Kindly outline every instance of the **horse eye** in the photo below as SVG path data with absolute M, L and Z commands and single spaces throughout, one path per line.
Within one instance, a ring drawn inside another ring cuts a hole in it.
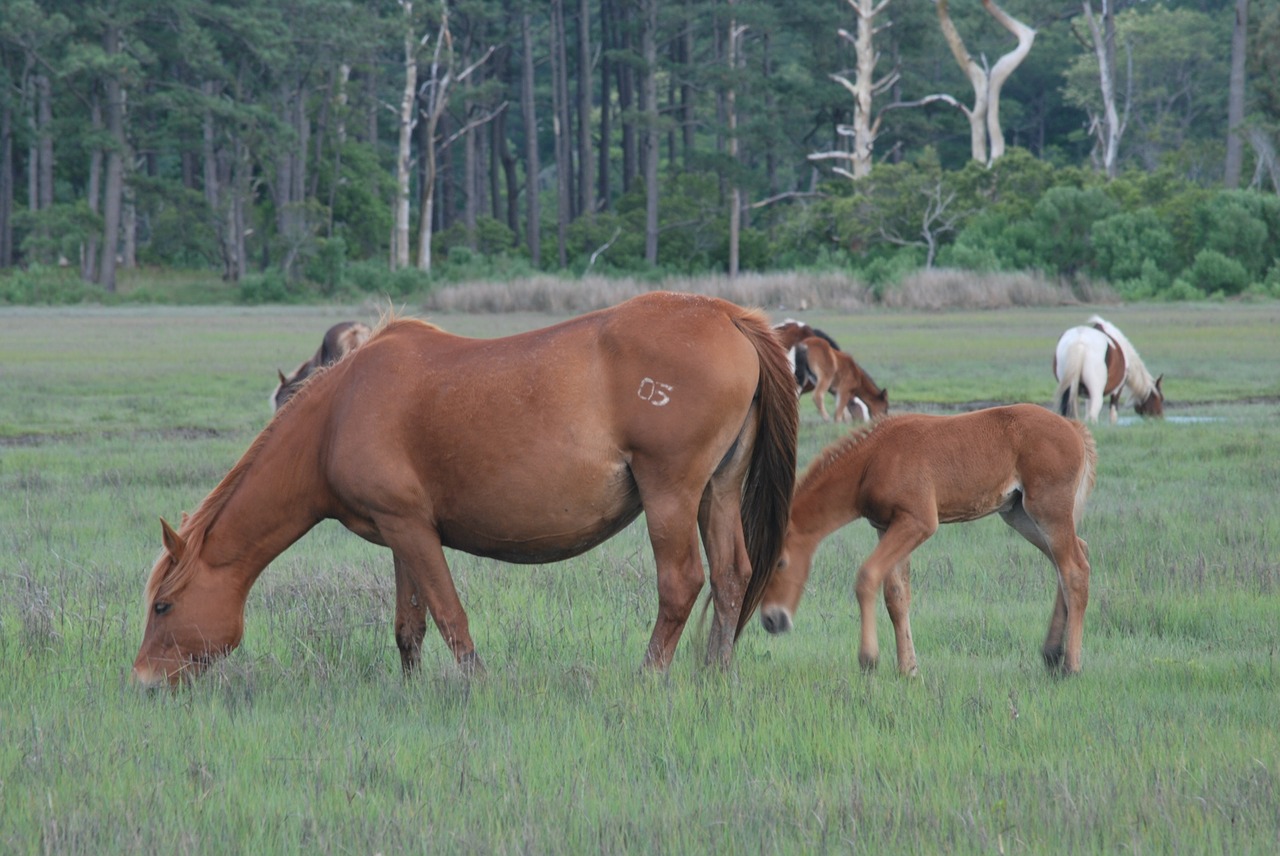
M 163 615 L 169 611 L 172 605 L 171 603 L 165 602 L 156 602 L 154 605 L 154 611 L 156 615 Z

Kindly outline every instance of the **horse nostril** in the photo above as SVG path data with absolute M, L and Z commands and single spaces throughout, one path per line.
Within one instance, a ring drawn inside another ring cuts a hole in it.
M 789 614 L 784 610 L 778 607 L 773 607 L 761 611 L 761 621 L 765 630 L 771 634 L 776 634 L 788 632 L 792 626 Z

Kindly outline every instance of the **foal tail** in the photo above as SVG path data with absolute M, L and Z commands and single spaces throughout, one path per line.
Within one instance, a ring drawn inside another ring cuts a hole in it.
M 757 423 L 749 468 L 743 490 L 741 515 L 747 551 L 752 569 L 735 632 L 735 641 L 756 609 L 780 555 L 788 521 L 796 474 L 798 419 L 798 400 L 795 390 L 795 380 L 785 351 L 775 337 L 762 313 L 753 311 L 733 318 L 734 323 L 755 347 L 759 361 L 760 377 L 757 392 Z
M 1077 341 L 1068 347 L 1065 365 L 1057 366 L 1060 378 L 1055 397 L 1059 414 L 1065 417 L 1073 419 L 1077 418 L 1079 388 L 1082 378 L 1086 349 Z
M 1073 518 L 1075 525 L 1078 530 L 1084 511 L 1086 501 L 1094 486 L 1096 478 L 1097 450 L 1093 435 L 1083 423 L 1073 421 L 1072 424 L 1082 440 L 1084 447 L 1084 456 L 1077 486 L 1073 508 Z

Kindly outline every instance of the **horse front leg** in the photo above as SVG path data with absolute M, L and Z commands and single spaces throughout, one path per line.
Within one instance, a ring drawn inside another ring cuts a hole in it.
M 394 556 L 397 595 L 396 602 L 395 635 L 403 671 L 407 675 L 419 668 L 427 618 L 428 612 L 465 677 L 483 675 L 484 668 L 470 635 L 467 616 L 461 604 L 439 541 L 433 530 L 395 531 L 390 536 L 384 526 L 383 535 Z
M 863 671 L 875 670 L 879 653 L 876 626 L 876 594 L 884 587 L 887 576 L 909 560 L 910 554 L 933 534 L 937 527 L 936 515 L 931 519 L 920 519 L 907 514 L 897 514 L 885 531 L 880 532 L 878 544 L 857 572 L 855 592 L 860 608 L 861 634 L 858 658 Z M 900 670 L 905 665 L 915 669 L 915 656 L 907 616 L 910 595 L 908 587 L 893 593 L 894 608 L 902 622 L 894 621 L 895 631 L 898 637 Z M 903 650 L 910 650 L 910 660 L 904 663 Z M 886 590 L 886 607 L 891 598 Z

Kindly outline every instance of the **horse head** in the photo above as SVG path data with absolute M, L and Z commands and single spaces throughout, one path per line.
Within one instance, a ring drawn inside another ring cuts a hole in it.
M 133 666 L 133 675 L 138 682 L 149 687 L 176 683 L 195 677 L 213 661 L 237 647 L 243 635 L 243 611 L 247 590 L 234 585 L 229 593 L 226 582 L 201 555 L 200 539 L 181 535 L 161 519 L 163 550 L 154 567 L 147 588 L 147 616 L 143 640 Z
M 1156 380 L 1151 390 L 1145 398 L 1135 403 L 1135 410 L 1141 417 L 1156 418 L 1163 418 L 1164 414 L 1163 408 L 1164 396 L 1162 389 L 1163 373 Z

